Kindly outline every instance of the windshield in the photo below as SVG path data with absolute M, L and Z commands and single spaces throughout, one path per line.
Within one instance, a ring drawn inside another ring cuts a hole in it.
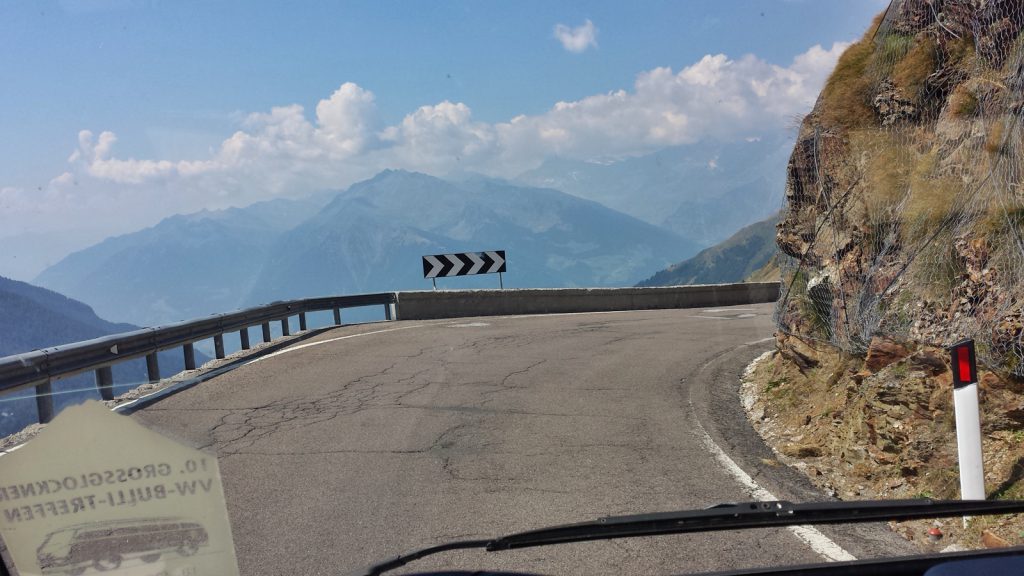
M 1024 9 L 1019 2 L 946 0 L 716 1 L 657 3 L 154 2 L 139 0 L 16 0 L 0 4 L 1 79 L 0 222 L 0 531 L 7 567 L 20 573 L 329 574 L 453 540 L 484 540 L 554 525 L 747 501 L 1019 499 L 1024 465 L 1024 194 L 1020 185 Z M 1024 523 L 1012 516 L 627 538 L 502 552 L 455 551 L 403 570 L 488 569 L 527 573 L 687 573 L 1015 545 L 1024 541 Z

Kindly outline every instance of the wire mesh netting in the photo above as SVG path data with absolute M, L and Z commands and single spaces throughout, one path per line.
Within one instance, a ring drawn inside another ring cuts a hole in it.
M 778 242 L 785 255 L 782 265 L 783 289 L 776 316 L 780 331 L 825 341 L 854 354 L 864 354 L 872 338 L 881 335 L 941 347 L 968 337 L 976 339 L 980 362 L 992 368 L 1024 377 L 1024 189 L 1024 147 L 1020 118 L 1024 100 L 1024 2 L 1019 0 L 894 0 L 865 36 L 844 53 L 811 114 L 804 120 L 789 167 L 784 217 L 778 229 Z

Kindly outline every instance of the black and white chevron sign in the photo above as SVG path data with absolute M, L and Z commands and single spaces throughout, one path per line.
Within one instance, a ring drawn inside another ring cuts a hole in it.
M 422 260 L 423 266 L 424 278 L 448 277 L 506 272 L 505 251 L 494 251 L 476 252 L 423 256 Z

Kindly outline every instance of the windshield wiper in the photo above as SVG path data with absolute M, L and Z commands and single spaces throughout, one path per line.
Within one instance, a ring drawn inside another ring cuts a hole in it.
M 707 509 L 600 518 L 595 521 L 557 526 L 519 533 L 488 540 L 457 541 L 427 548 L 389 559 L 355 571 L 352 575 L 376 576 L 430 555 L 457 549 L 480 548 L 495 551 L 584 541 L 685 533 L 801 525 L 851 523 L 1003 514 L 1024 512 L 1024 500 L 989 501 L 920 499 L 916 500 L 882 500 L 794 504 L 787 501 L 756 502 L 721 504 Z

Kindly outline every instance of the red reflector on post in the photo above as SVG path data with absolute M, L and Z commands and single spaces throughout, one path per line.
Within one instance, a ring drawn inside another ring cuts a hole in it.
M 964 382 L 967 382 L 971 380 L 971 366 L 968 347 L 963 346 L 956 349 L 957 353 L 957 363 L 959 375 L 959 379 Z
M 953 383 L 955 387 L 963 386 L 977 382 L 977 369 L 976 364 L 975 349 L 973 340 L 965 340 L 950 347 L 951 353 L 951 362 L 953 374 Z

